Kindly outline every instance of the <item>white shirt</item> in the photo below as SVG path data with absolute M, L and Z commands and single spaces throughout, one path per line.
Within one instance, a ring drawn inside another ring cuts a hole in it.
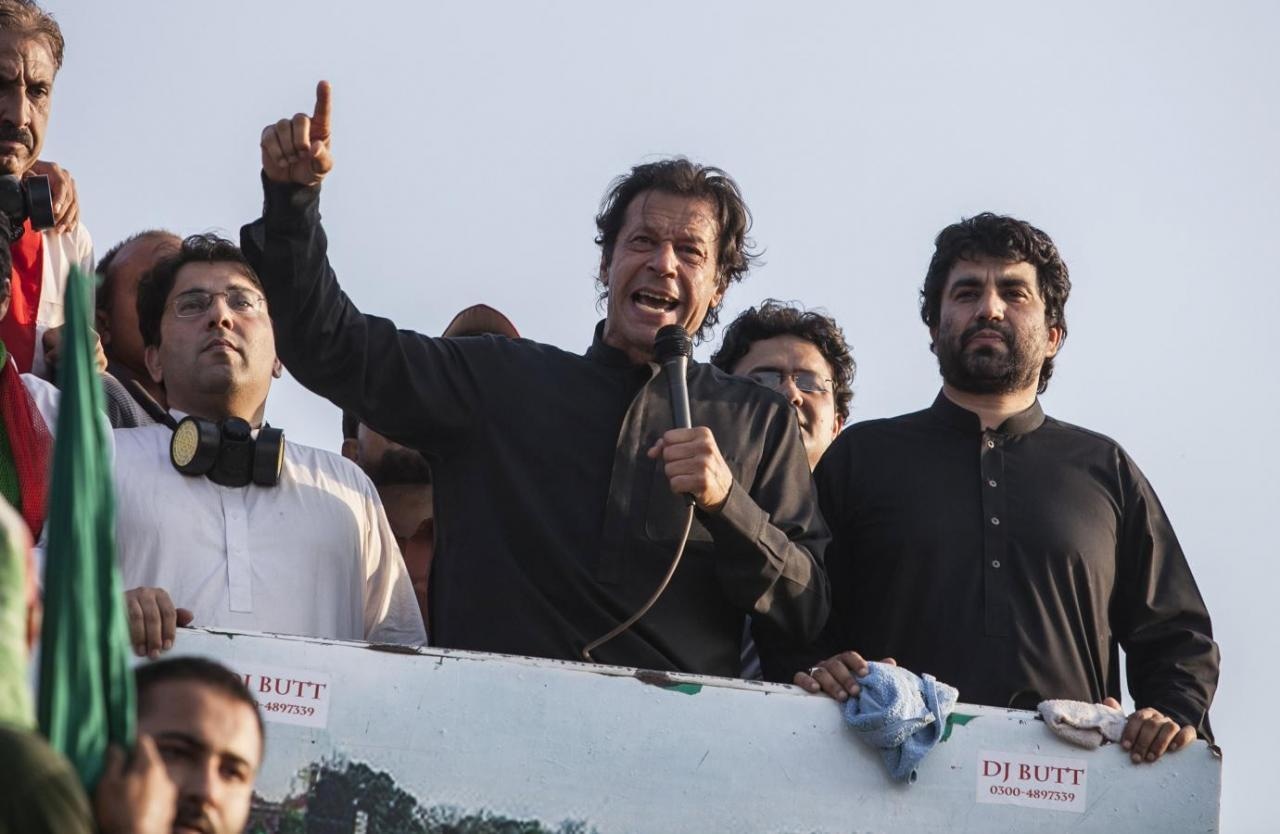
M 56 430 L 60 399 L 60 391 L 51 383 L 33 374 L 20 374 L 21 380 L 42 417 L 51 436 L 56 436 Z M 47 546 L 48 532 L 47 522 L 42 529 L 38 540 L 33 547 L 39 584 L 43 588 L 44 555 Z M 104 412 L 100 421 L 108 440 L 107 455 L 114 461 L 114 447 L 110 424 Z M 13 364 L 14 360 L 10 355 L 8 362 Z
M 193 611 L 193 625 L 349 640 L 414 644 L 427 642 L 422 619 L 402 558 L 373 484 L 355 464 L 333 453 L 287 442 L 283 470 L 277 486 L 223 487 L 204 477 L 185 476 L 174 469 L 168 456 L 172 431 L 164 424 L 115 431 L 116 454 L 117 550 L 125 590 L 145 586 L 165 588 L 176 606 Z
M 51 435 L 56 431 L 57 416 L 59 401 L 59 391 L 53 384 L 32 374 L 20 374 L 21 380 L 30 395 L 38 411 L 42 416 Z M 10 356 L 9 362 L 14 362 Z
M 36 320 L 35 347 L 31 372 L 42 377 L 49 375 L 45 362 L 41 338 L 46 330 L 63 324 L 65 320 L 64 299 L 70 269 L 76 265 L 87 275 L 93 275 L 94 265 L 92 241 L 87 229 L 78 222 L 76 227 L 68 233 L 42 232 L 42 285 Z

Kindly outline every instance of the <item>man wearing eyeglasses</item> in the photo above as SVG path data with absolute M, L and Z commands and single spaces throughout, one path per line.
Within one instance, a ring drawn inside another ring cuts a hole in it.
M 851 385 L 856 367 L 841 329 L 829 316 L 770 299 L 755 308 L 750 308 L 738 316 L 725 331 L 720 347 L 711 359 L 712 364 L 729 373 L 750 378 L 782 394 L 795 409 L 810 468 L 814 468 L 848 418 L 852 396 Z
M 745 310 L 726 329 L 720 346 L 710 363 L 729 373 L 751 379 L 781 394 L 793 406 L 810 469 L 815 467 L 848 418 L 855 364 L 841 329 L 832 318 L 769 298 L 762 305 Z M 749 618 L 744 631 L 741 658 L 741 677 L 748 679 L 768 678 L 789 682 L 792 670 L 791 649 L 786 643 L 772 644 L 767 633 L 759 638 L 765 650 L 760 651 Z
M 426 642 L 422 619 L 395 540 L 374 487 L 357 466 L 338 455 L 298 444 L 285 444 L 278 483 L 236 481 L 227 450 L 228 426 L 239 420 L 256 434 L 262 428 L 270 382 L 281 374 L 271 321 L 257 276 L 234 243 L 209 235 L 197 235 L 184 240 L 177 253 L 159 263 L 138 287 L 138 313 L 148 374 L 163 388 L 172 417 L 195 417 L 221 425 L 223 434 L 212 440 L 218 462 L 208 476 L 180 473 L 170 459 L 173 430 L 165 424 L 115 431 L 118 549 L 135 652 L 154 657 L 173 646 L 176 626 L 188 624 L 338 639 L 417 644 Z

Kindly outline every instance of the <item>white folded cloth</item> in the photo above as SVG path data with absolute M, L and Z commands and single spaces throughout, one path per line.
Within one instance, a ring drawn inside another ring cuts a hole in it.
M 1097 749 L 1105 740 L 1115 743 L 1120 741 L 1126 722 L 1126 717 L 1122 710 L 1106 705 L 1067 700 L 1045 700 L 1038 705 L 1039 713 L 1050 730 L 1070 743 L 1089 749 Z

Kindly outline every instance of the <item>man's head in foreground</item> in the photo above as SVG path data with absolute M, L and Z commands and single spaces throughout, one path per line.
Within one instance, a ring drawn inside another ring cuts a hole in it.
M 936 238 L 936 248 L 921 291 L 921 316 L 929 330 L 944 382 L 958 391 L 982 395 L 1001 395 L 1028 391 L 1043 393 L 1053 372 L 1053 360 L 1067 334 L 1065 306 L 1071 287 L 1067 268 L 1048 234 L 1023 221 L 985 212 L 945 228 Z
M 717 322 L 720 303 L 730 283 L 744 278 L 754 257 L 747 235 L 752 219 L 736 183 L 720 169 L 676 158 L 637 166 L 613 182 L 596 218 L 601 258 L 598 279 L 607 301 L 604 343 L 623 351 L 634 362 L 650 361 L 657 329 L 677 323 L 696 337 L 702 337 Z
M 123 366 L 140 379 L 149 379 L 145 361 L 145 350 L 138 318 L 137 294 L 141 279 L 165 257 L 173 254 L 181 248 L 182 240 L 171 232 L 160 230 L 147 230 L 129 237 L 112 247 L 100 260 L 96 270 L 101 279 L 96 298 L 96 324 L 108 359 Z
M 280 375 L 282 367 L 276 355 L 273 330 L 260 280 L 237 246 L 222 238 L 209 234 L 188 236 L 176 253 L 161 260 L 142 281 L 138 290 L 138 314 L 148 372 L 155 382 L 163 384 L 169 407 L 213 421 L 235 415 L 255 426 L 260 425 L 272 379 Z
M 49 116 L 55 76 L 62 64 L 64 43 L 58 23 L 31 0 L 0 0 L 0 173 L 21 176 L 31 169 L 39 157 Z
M 747 309 L 726 328 L 720 347 L 711 359 L 713 364 L 729 373 L 750 377 L 784 395 L 795 407 L 810 467 L 814 468 L 849 416 L 852 395 L 851 384 L 856 367 L 841 329 L 831 317 L 770 299 L 756 308 Z
M 254 781 L 263 757 L 264 729 L 257 706 L 241 679 L 225 667 L 203 658 L 182 657 L 145 664 L 136 670 L 138 715 L 137 730 L 153 739 L 177 792 L 177 808 L 172 831 L 208 834 L 240 834 L 248 821 Z

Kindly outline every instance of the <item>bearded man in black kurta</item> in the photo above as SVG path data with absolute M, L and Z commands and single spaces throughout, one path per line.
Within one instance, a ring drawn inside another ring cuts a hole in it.
M 1067 269 L 1048 235 L 1021 221 L 985 213 L 942 230 L 922 293 L 922 309 L 945 384 L 930 408 L 900 417 L 856 424 L 835 441 L 816 470 L 821 507 L 834 536 L 826 558 L 833 591 L 833 612 L 822 638 L 807 657 L 792 658 L 794 669 L 823 656 L 829 659 L 795 675 L 795 683 L 842 700 L 857 692 L 866 657 L 886 657 L 955 685 L 967 702 L 1032 709 L 1043 698 L 1119 702 L 1119 646 L 1126 653 L 1129 687 L 1137 706 L 1121 739 L 1135 761 L 1151 761 L 1209 732 L 1207 713 L 1217 684 L 1219 657 L 1208 614 L 1168 519 L 1149 483 L 1126 453 L 1108 437 L 1046 417 L 1039 403 L 1066 333 L 1064 307 L 1070 287 Z
M 828 612 L 828 591 L 820 557 L 828 536 L 817 507 L 794 409 L 777 393 L 696 362 L 687 375 L 693 428 L 674 429 L 667 380 L 652 362 L 657 329 L 675 323 L 696 334 L 712 323 L 727 286 L 747 272 L 749 215 L 736 185 L 723 172 L 678 158 L 639 166 L 613 184 L 597 219 L 601 284 L 607 292 L 607 314 L 585 355 L 505 336 L 430 338 L 358 311 L 337 285 L 319 215 L 320 182 L 331 168 L 329 85 L 319 84 L 315 112 L 267 126 L 261 138 L 265 200 L 263 218 L 241 231 L 244 251 L 261 277 L 273 316 L 278 354 L 295 377 L 381 434 L 428 456 L 436 487 L 436 548 L 429 586 L 429 638 L 434 645 L 579 660 L 584 647 L 639 609 L 663 578 L 682 528 L 687 494 L 698 507 L 685 557 L 665 593 L 639 623 L 592 654 L 600 662 L 732 676 L 738 674 L 742 616 L 752 616 L 760 642 L 814 639 Z

